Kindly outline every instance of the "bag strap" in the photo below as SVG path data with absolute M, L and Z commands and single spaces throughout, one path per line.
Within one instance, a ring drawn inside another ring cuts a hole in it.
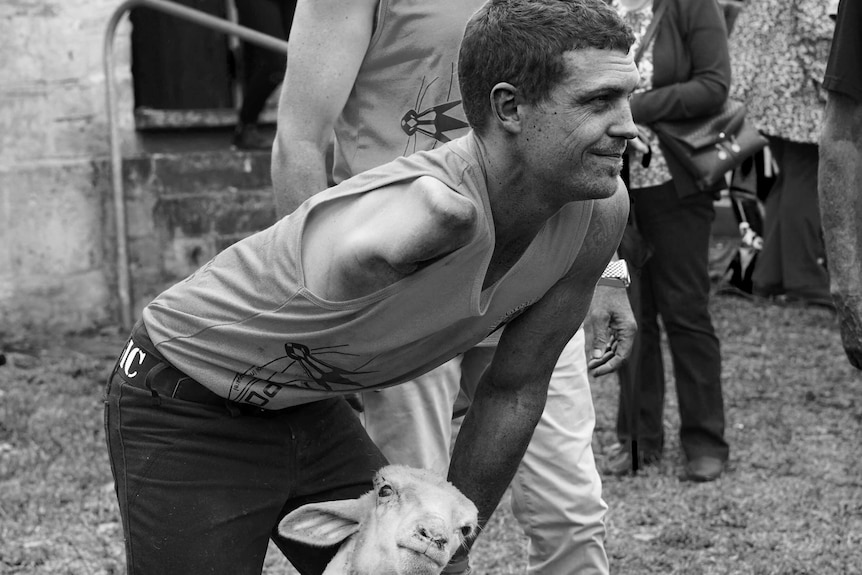
M 666 10 L 667 6 L 667 2 L 660 2 L 659 6 L 658 6 L 637 50 L 634 60 L 636 66 L 638 65 L 641 58 L 653 39 L 657 30 L 658 25 Z

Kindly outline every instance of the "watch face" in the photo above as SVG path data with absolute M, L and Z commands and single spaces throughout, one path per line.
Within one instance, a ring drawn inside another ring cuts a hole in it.
M 625 260 L 620 259 L 620 260 L 610 262 L 601 276 L 605 277 L 628 278 L 628 269 Z
M 625 260 L 619 260 L 610 262 L 602 274 L 600 279 L 597 285 L 604 285 L 614 287 L 628 287 L 630 284 L 630 278 L 627 266 Z

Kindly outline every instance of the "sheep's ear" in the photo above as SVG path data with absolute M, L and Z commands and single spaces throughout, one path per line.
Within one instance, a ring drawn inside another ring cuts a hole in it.
M 329 546 L 338 544 L 358 531 L 359 523 L 364 507 L 359 499 L 324 502 L 308 504 L 298 508 L 284 517 L 279 524 L 278 528 L 279 534 L 287 539 L 315 546 Z

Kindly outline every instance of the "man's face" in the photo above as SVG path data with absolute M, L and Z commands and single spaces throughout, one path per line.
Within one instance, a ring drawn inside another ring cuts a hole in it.
M 545 100 L 535 105 L 522 105 L 524 124 L 521 141 L 523 156 L 535 176 L 542 184 L 559 188 L 561 201 L 570 201 L 611 197 L 616 190 L 627 140 L 637 136 L 637 129 L 632 119 L 629 98 L 638 84 L 639 75 L 631 54 L 590 48 L 565 52 L 566 75 Z

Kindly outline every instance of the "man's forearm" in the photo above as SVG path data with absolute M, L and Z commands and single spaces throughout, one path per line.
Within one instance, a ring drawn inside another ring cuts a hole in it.
M 487 522 L 503 495 L 516 471 L 544 409 L 545 395 L 536 397 L 517 392 L 503 396 L 499 395 L 489 396 L 477 390 L 477 394 L 465 419 L 455 444 L 449 471 L 449 480 L 477 505 L 481 525 Z

